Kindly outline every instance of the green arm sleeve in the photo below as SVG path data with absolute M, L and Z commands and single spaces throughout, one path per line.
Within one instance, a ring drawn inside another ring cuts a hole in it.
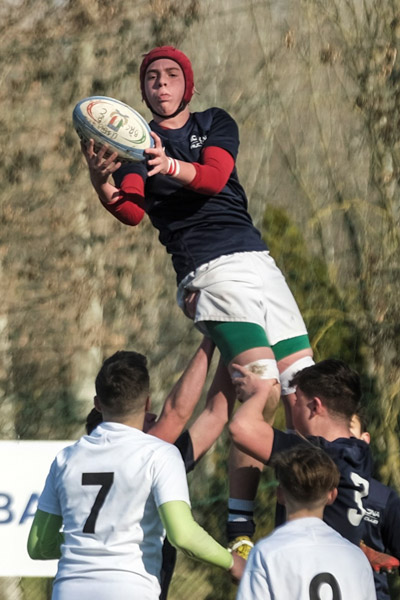
M 61 555 L 60 547 L 64 540 L 64 536 L 60 531 L 62 524 L 62 516 L 51 514 L 37 509 L 31 528 L 28 539 L 27 547 L 29 556 L 33 559 L 38 560 L 58 559 Z
M 172 545 L 181 550 L 186 554 L 191 557 L 224 569 L 229 570 L 233 564 L 233 559 L 232 554 L 209 535 L 194 519 L 189 505 L 183 501 L 172 501 L 161 505 L 158 510 L 169 540 Z

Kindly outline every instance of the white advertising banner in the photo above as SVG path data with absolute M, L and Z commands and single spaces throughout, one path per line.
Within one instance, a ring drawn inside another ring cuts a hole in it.
M 29 558 L 26 547 L 28 535 L 37 506 L 37 502 L 44 485 L 50 466 L 55 456 L 62 448 L 74 442 L 68 441 L 0 441 L 0 534 L 1 546 L 0 577 L 19 577 L 23 576 L 32 577 L 52 577 L 56 574 L 57 561 L 34 561 Z

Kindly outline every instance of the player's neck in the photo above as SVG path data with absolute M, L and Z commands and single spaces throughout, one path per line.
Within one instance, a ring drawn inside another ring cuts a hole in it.
M 332 418 L 323 419 L 319 418 L 312 423 L 310 430 L 309 435 L 314 435 L 325 439 L 331 442 L 339 438 L 351 438 L 351 433 L 347 421 L 342 419 L 330 419 Z
M 350 430 L 349 430 L 348 426 L 339 426 L 337 427 L 328 427 L 325 429 L 325 433 L 320 437 L 324 437 L 326 440 L 331 442 L 337 439 L 342 438 L 350 438 L 351 436 Z
M 168 119 L 169 118 L 164 118 L 158 115 L 153 114 L 153 119 L 157 124 L 166 129 L 179 129 L 185 125 L 188 120 L 190 116 L 190 111 L 187 105 L 182 112 L 178 113 L 175 117 Z
M 113 422 L 118 423 L 134 428 L 138 429 L 142 431 L 143 429 L 144 417 L 144 413 L 137 413 L 129 415 L 122 417 L 115 417 L 111 415 L 103 414 L 103 420 L 109 422 Z
M 323 517 L 324 507 L 311 509 L 301 508 L 303 509 L 291 509 L 286 504 L 287 521 L 293 521 L 297 519 L 315 517 L 313 518 L 318 518 L 322 520 Z
M 316 500 L 306 502 L 301 500 L 298 500 L 296 496 L 289 493 L 280 485 L 278 488 L 278 500 L 284 504 L 286 509 L 286 515 L 287 521 L 292 521 L 298 519 L 312 517 L 322 519 L 323 517 L 324 509 L 327 503 L 332 503 L 332 498 L 336 497 L 336 490 L 328 493 L 326 497 L 322 497 Z

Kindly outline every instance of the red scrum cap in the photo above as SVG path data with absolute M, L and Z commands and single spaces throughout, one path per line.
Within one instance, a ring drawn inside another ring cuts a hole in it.
M 194 77 L 191 63 L 188 57 L 181 51 L 171 46 L 161 46 L 153 49 L 145 55 L 140 67 L 140 81 L 142 97 L 151 111 L 152 109 L 145 95 L 145 76 L 148 66 L 153 62 L 160 59 L 165 58 L 172 60 L 179 64 L 183 72 L 185 79 L 185 91 L 182 100 L 183 108 L 189 103 L 194 93 Z

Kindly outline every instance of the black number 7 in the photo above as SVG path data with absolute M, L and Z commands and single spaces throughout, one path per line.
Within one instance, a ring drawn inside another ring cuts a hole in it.
M 100 510 L 101 509 L 113 483 L 114 477 L 114 472 L 100 472 L 98 473 L 82 473 L 82 485 L 94 485 L 101 486 L 89 515 L 85 523 L 83 530 L 84 533 L 94 533 L 96 521 Z

